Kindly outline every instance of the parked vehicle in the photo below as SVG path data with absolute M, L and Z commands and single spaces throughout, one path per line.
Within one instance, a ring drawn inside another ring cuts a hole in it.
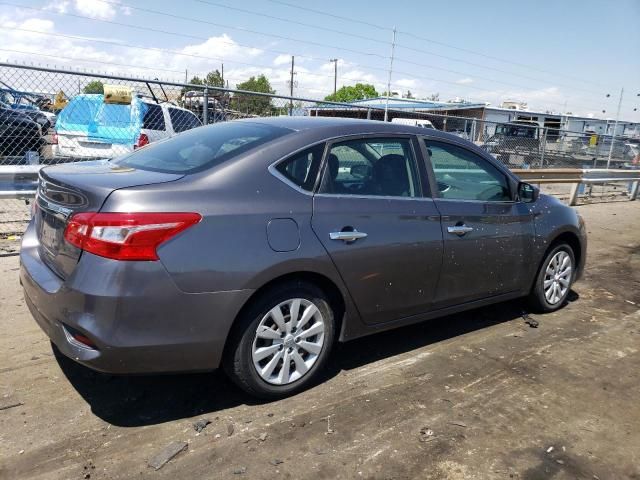
M 503 124 L 498 124 L 493 135 L 489 137 L 481 147 L 490 153 L 498 153 L 503 154 L 507 152 L 518 154 L 537 154 L 540 149 L 540 135 L 538 123 L 524 120 L 517 120 L 512 122 Z
M 34 109 L 16 109 L 10 105 L 0 102 L 0 107 L 5 109 L 14 110 L 23 115 L 27 117 L 40 125 L 43 135 L 46 135 L 52 126 L 49 116 L 38 110 Z
M 20 111 L 15 110 L 0 103 L 0 156 L 24 157 L 27 152 L 38 152 L 45 142 L 40 124 L 34 121 L 27 115 Z
M 346 341 L 372 333 L 518 297 L 527 297 L 534 308 L 545 313 L 561 308 L 584 267 L 586 251 L 585 225 L 576 211 L 524 182 L 474 144 L 435 130 L 381 122 L 337 118 L 275 117 L 227 122 L 191 130 L 112 161 L 98 161 L 42 168 L 35 212 L 22 241 L 20 278 L 33 316 L 63 354 L 94 369 L 114 373 L 140 373 L 211 370 L 221 366 L 240 387 L 259 397 L 276 398 L 300 391 L 318 379 L 336 341 Z
M 4 82 L 0 81 L 0 103 L 7 107 L 18 110 L 27 115 L 33 120 L 39 123 L 43 128 L 43 133 L 46 134 L 48 129 L 55 124 L 56 119 L 56 115 L 50 111 L 52 104 L 51 99 L 47 95 L 21 91 L 12 88 Z
M 178 133 L 202 125 L 197 117 L 187 110 L 169 103 L 159 103 L 147 98 L 133 97 L 130 105 L 125 105 L 105 103 L 103 94 L 84 94 L 73 97 L 58 116 L 56 127 L 58 156 L 78 158 L 111 158 L 131 152 L 135 149 Z
M 435 129 L 435 128 L 431 121 L 424 119 L 404 118 L 396 117 L 391 120 L 391 122 L 396 124 L 407 125 L 425 128 Z

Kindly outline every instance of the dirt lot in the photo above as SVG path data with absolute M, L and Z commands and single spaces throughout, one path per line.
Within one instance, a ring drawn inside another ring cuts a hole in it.
M 640 479 L 640 206 L 637 201 L 580 206 L 590 230 L 589 260 L 585 278 L 575 286 L 572 302 L 556 314 L 532 316 L 539 321 L 539 328 L 528 327 L 521 316 L 523 306 L 519 301 L 486 308 L 340 345 L 324 384 L 293 398 L 266 404 L 255 403 L 232 386 L 221 374 L 145 377 L 114 377 L 98 374 L 55 356 L 48 341 L 31 318 L 20 295 L 17 256 L 0 257 L 2 281 L 0 319 L 0 479 L 238 478 L 533 479 Z M 188 442 L 188 449 L 157 471 L 147 465 L 150 458 L 174 441 Z M 204 417 L 212 422 L 198 435 L 191 424 Z

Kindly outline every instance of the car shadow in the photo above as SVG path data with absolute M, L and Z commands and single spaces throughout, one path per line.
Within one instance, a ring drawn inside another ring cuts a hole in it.
M 54 348 L 54 354 L 66 378 L 89 405 L 96 416 L 113 425 L 127 427 L 151 425 L 179 419 L 209 414 L 236 406 L 264 403 L 240 391 L 221 371 L 207 373 L 142 376 L 114 376 L 93 371 L 65 357 Z M 522 301 L 510 301 L 432 320 L 426 322 L 372 335 L 343 344 L 338 344 L 322 381 L 331 378 L 343 370 L 355 369 L 364 365 L 471 332 L 488 328 L 502 323 L 521 319 L 526 310 Z M 577 300 L 577 295 L 573 291 L 569 302 Z

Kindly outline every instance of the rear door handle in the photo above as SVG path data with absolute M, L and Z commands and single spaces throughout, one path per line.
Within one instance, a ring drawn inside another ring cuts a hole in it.
M 448 233 L 453 234 L 460 236 L 463 236 L 468 233 L 474 230 L 473 228 L 465 225 L 457 225 L 455 226 L 449 226 L 447 229 Z
M 355 231 L 354 229 L 353 231 L 349 231 L 331 232 L 329 235 L 331 240 L 341 240 L 345 242 L 352 242 L 362 238 L 367 238 L 367 233 Z

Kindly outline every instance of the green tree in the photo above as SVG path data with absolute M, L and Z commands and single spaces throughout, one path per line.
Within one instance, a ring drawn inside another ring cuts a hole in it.
M 406 99 L 413 99 L 415 98 L 410 90 L 407 90 L 407 92 L 405 96 Z
M 236 94 L 233 98 L 234 108 L 242 112 L 257 115 L 265 115 L 272 114 L 273 110 L 270 97 L 259 96 L 246 94 Z M 272 89 L 269 81 L 265 75 L 261 75 L 257 77 L 252 76 L 246 81 L 236 85 L 237 89 L 242 90 L 263 93 L 275 94 L 275 90 Z
M 335 93 L 325 97 L 325 101 L 349 102 L 371 98 L 378 97 L 379 95 L 374 86 L 370 84 L 357 83 L 355 86 L 343 86 Z
M 219 87 L 224 87 L 224 81 L 219 70 L 210 71 L 205 78 L 203 83 L 208 86 Z
M 88 94 L 103 94 L 104 92 L 104 84 L 100 81 L 92 81 L 85 85 L 83 89 L 83 93 Z
M 439 93 L 434 93 L 426 98 L 427 100 L 432 101 L 438 101 L 440 100 L 440 96 Z

